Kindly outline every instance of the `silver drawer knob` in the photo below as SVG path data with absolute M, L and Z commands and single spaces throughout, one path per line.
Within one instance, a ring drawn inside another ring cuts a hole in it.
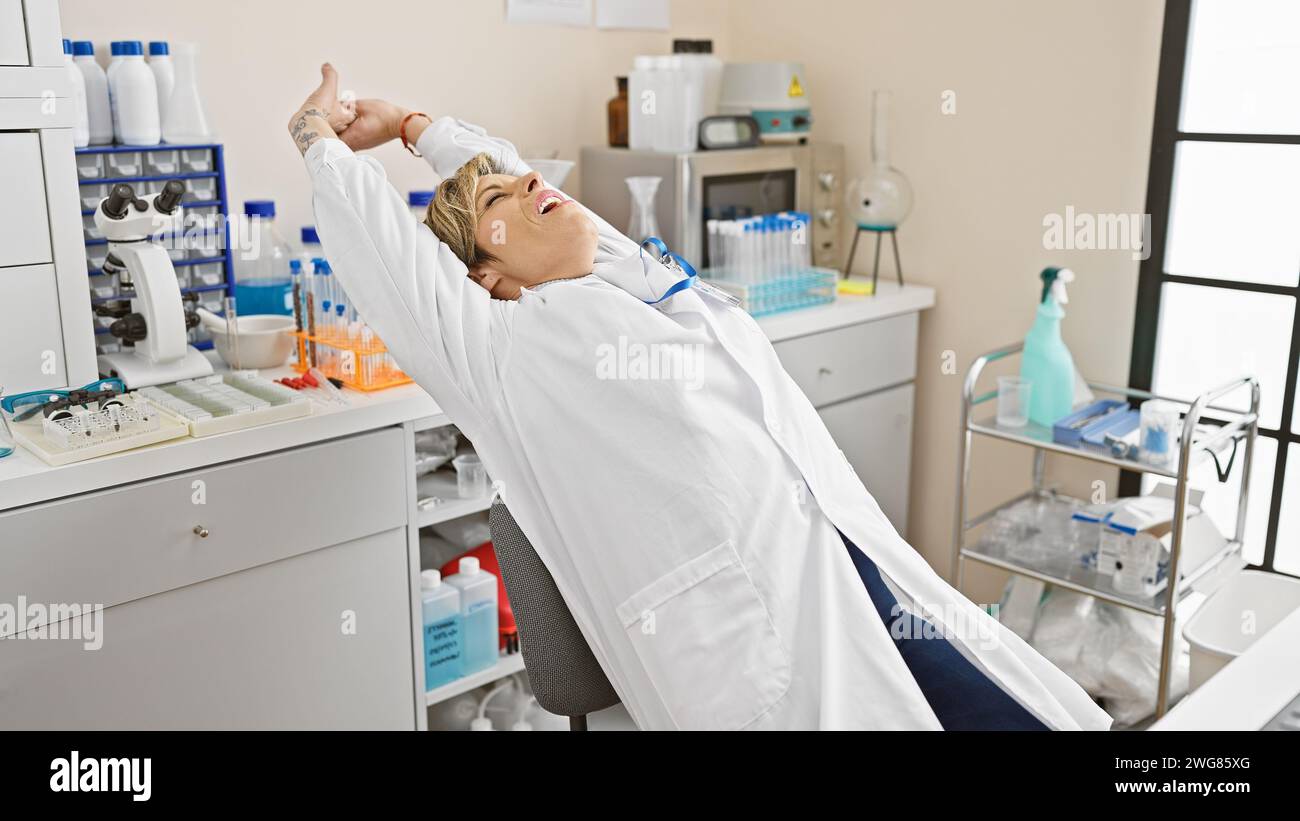
M 201 525 L 195 525 L 193 529 L 193 533 L 201 538 L 207 538 L 209 535 L 209 530 L 205 527 Z

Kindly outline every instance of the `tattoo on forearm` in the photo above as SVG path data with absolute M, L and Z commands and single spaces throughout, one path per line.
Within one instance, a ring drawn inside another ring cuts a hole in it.
M 320 138 L 320 133 L 315 130 L 308 130 L 308 117 L 317 117 L 328 122 L 328 112 L 313 108 L 302 111 L 292 125 L 290 134 L 301 153 L 305 153 L 315 141 Z
M 305 153 L 315 141 L 320 138 L 320 134 L 315 131 L 308 131 L 295 135 L 294 139 L 301 152 Z

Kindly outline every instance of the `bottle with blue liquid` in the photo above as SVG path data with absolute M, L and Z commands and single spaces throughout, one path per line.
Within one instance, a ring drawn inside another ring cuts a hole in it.
M 495 576 L 481 569 L 479 560 L 471 555 L 459 559 L 458 572 L 445 580 L 447 584 L 455 587 L 460 592 L 460 609 L 462 629 L 462 652 L 463 674 L 467 675 L 492 667 L 499 659 L 499 650 L 497 588 L 498 583 Z
M 431 690 L 450 682 L 462 676 L 461 622 L 460 593 L 456 587 L 444 583 L 438 570 L 426 570 L 421 573 L 422 618 L 425 665 L 426 690 Z
M 267 314 L 291 315 L 293 311 L 292 285 L 290 271 L 291 249 L 275 228 L 275 203 L 270 200 L 245 201 L 244 212 L 249 222 L 248 248 L 243 249 L 237 265 L 235 295 L 242 315 Z

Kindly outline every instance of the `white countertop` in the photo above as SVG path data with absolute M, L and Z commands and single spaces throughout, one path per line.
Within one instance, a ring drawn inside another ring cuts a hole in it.
M 308 416 L 197 439 L 187 437 L 54 468 L 21 447 L 0 462 L 0 511 L 129 483 L 412 421 L 424 420 L 427 427 L 450 422 L 432 398 L 415 384 L 368 393 L 345 391 L 352 404 L 345 408 L 313 402 L 313 412 Z M 762 318 L 758 323 L 773 342 L 930 308 L 934 303 L 934 289 L 912 284 L 901 288 L 894 282 L 881 282 L 878 296 L 840 296 L 835 303 Z M 272 379 L 296 375 L 286 367 L 262 371 L 262 375 Z
M 312 415 L 202 438 L 186 437 L 58 467 L 50 466 L 20 446 L 12 455 L 0 461 L 0 510 L 8 509 L 289 448 L 429 417 L 431 426 L 448 422 L 433 399 L 415 384 L 368 393 L 346 390 L 349 407 L 312 403 Z M 261 371 L 261 375 L 271 379 L 296 375 L 289 367 Z
M 1281 711 L 1300 691 L 1300 608 L 1262 636 L 1247 650 L 1187 696 L 1159 721 L 1152 725 L 1151 730 L 1258 730 Z

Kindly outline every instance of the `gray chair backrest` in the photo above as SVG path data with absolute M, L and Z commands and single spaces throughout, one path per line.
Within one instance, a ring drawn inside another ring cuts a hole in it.
M 489 522 L 492 540 L 518 630 L 521 650 L 529 681 L 540 706 L 550 713 L 572 717 L 585 715 L 618 704 L 619 698 L 592 653 L 547 569 L 505 505 L 496 503 L 491 506 Z

